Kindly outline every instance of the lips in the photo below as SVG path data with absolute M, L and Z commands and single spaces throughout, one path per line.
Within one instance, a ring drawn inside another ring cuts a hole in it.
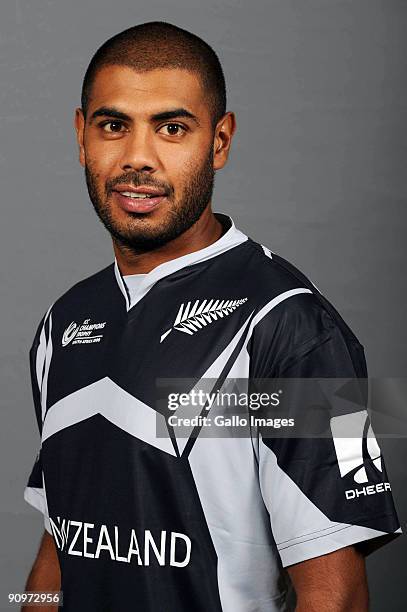
M 148 186 L 135 188 L 128 185 L 120 185 L 113 193 L 121 208 L 128 212 L 146 213 L 151 211 L 154 209 L 165 199 L 166 195 L 163 191 Z
M 129 197 L 139 198 L 152 197 L 158 197 L 165 196 L 166 192 L 160 189 L 154 187 L 146 186 L 134 187 L 130 185 L 119 185 L 115 191 L 125 195 L 129 194 L 128 198 Z

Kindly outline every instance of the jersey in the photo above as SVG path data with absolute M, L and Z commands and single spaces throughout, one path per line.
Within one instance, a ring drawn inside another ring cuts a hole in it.
M 346 410 L 331 419 L 331 435 L 323 437 L 265 436 L 261 426 L 252 426 L 248 435 L 203 435 L 204 426 L 193 422 L 190 436 L 179 436 L 160 401 L 157 380 L 184 380 L 188 394 L 204 380 L 216 381 L 218 390 L 233 377 L 249 381 L 315 377 L 338 378 L 367 377 L 364 348 L 335 308 L 308 278 L 293 265 L 238 229 L 230 216 L 214 213 L 225 229 L 221 237 L 207 247 L 161 264 L 132 284 L 123 278 L 117 261 L 71 287 L 49 307 L 38 326 L 30 352 L 33 399 L 42 443 L 25 491 L 25 499 L 44 514 L 45 528 L 52 534 L 59 555 L 64 612 L 118 612 L 135 609 L 145 612 L 274 612 L 289 609 L 290 587 L 285 567 L 357 543 L 368 553 L 396 536 L 400 530 L 383 459 L 375 438 L 366 452 L 368 414 L 365 407 L 347 408 L 360 430 L 360 437 L 338 435 Z M 214 405 L 204 415 L 217 417 Z M 182 413 L 180 406 L 170 414 Z

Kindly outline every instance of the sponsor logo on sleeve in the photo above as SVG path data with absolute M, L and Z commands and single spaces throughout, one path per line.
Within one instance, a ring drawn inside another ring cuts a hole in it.
M 345 495 L 347 500 L 357 499 L 366 496 L 391 491 L 390 482 L 383 482 L 381 451 L 371 426 L 369 416 L 366 410 L 356 412 L 331 418 L 331 428 L 340 474 L 346 486 Z

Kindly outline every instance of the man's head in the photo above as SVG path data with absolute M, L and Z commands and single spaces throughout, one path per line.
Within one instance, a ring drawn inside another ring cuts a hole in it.
M 214 180 L 214 172 L 226 163 L 235 124 L 234 113 L 226 113 L 226 98 L 224 77 L 218 58 L 212 49 L 198 37 L 171 24 L 159 22 L 152 22 L 132 27 L 106 41 L 93 56 L 85 75 L 81 96 L 82 109 L 76 109 L 75 123 L 80 151 L 80 163 L 84 166 L 89 195 L 97 213 L 117 244 L 136 253 L 156 248 L 179 236 L 195 223 L 210 204 Z M 130 198 L 117 193 L 136 189 L 153 192 L 154 198 Z

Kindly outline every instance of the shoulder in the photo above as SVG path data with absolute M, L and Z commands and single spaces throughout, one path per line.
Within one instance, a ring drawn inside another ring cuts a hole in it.
M 307 275 L 292 263 L 275 252 L 266 246 L 249 238 L 247 242 L 248 249 L 251 253 L 251 263 L 257 279 L 260 284 L 267 292 L 278 290 L 281 292 L 297 288 L 305 288 L 312 292 L 320 293 L 318 288 Z
M 49 329 L 51 322 L 59 313 L 69 309 L 72 304 L 78 306 L 81 302 L 85 304 L 100 299 L 101 293 L 106 294 L 110 287 L 114 287 L 113 281 L 114 279 L 114 263 L 111 264 L 91 275 L 75 283 L 49 304 L 38 325 L 35 335 L 34 342 L 39 340 L 39 335 Z
M 78 281 L 64 292 L 54 303 L 54 306 L 64 305 L 71 300 L 88 299 L 93 296 L 98 297 L 101 291 L 106 290 L 111 286 L 114 286 L 114 262 L 106 266 L 106 267 L 87 277 Z
M 291 363 L 295 359 L 302 357 L 318 350 L 322 358 L 334 361 L 340 358 L 355 355 L 352 360 L 360 361 L 363 353 L 363 347 L 353 331 L 333 304 L 299 268 L 261 244 L 251 241 L 251 247 L 256 252 L 257 282 L 260 286 L 261 300 L 253 316 L 253 331 L 249 348 L 255 371 L 260 372 L 271 372 L 271 364 Z
M 297 340 L 305 340 L 309 337 L 320 334 L 335 327 L 339 328 L 343 335 L 353 341 L 358 341 L 355 334 L 334 305 L 305 273 L 288 260 L 272 251 L 268 247 L 249 239 L 251 247 L 256 254 L 255 274 L 261 298 L 257 319 L 259 325 L 263 319 L 265 324 L 277 323 L 284 333 L 292 335 L 295 343 L 297 332 L 301 333 Z

